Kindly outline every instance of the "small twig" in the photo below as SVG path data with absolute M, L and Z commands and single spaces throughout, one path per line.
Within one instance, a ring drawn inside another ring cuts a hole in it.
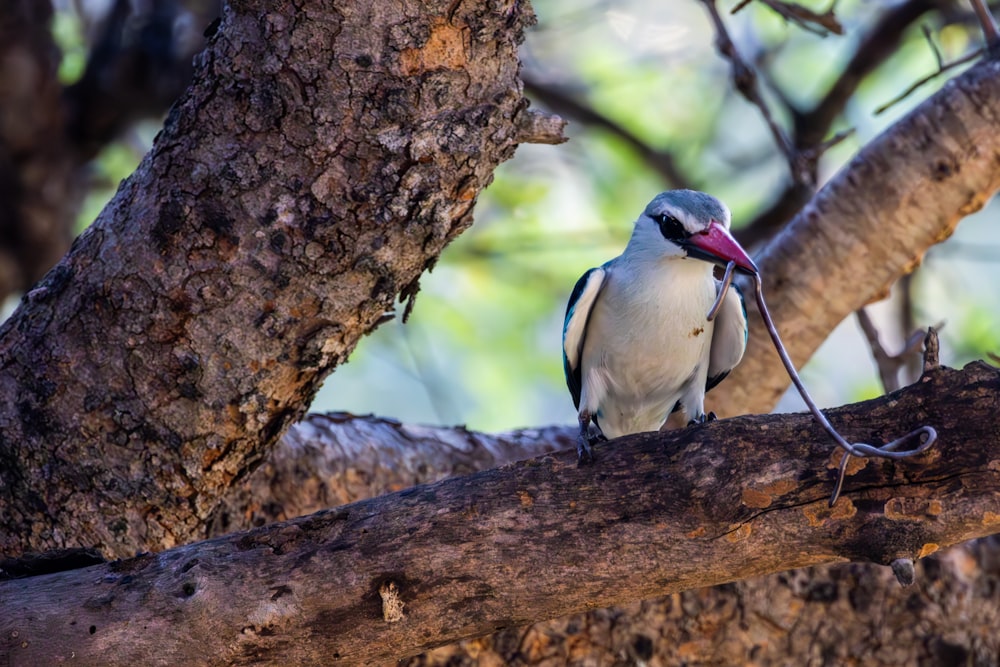
M 938 71 L 922 78 L 913 84 L 897 97 L 879 107 L 874 111 L 875 115 L 879 115 L 900 102 L 922 86 L 949 70 L 967 63 L 977 58 L 983 53 L 983 49 L 977 49 L 977 50 L 957 60 L 939 67 Z
M 731 76 L 735 87 L 745 99 L 759 109 L 779 149 L 786 157 L 793 179 L 797 182 L 815 184 L 815 165 L 809 165 L 795 149 L 784 131 L 775 120 L 760 92 L 755 70 L 742 59 L 725 26 L 714 0 L 703 0 L 713 22 L 716 33 L 716 47 L 720 54 L 731 63 Z
M 914 294 L 915 286 L 915 272 L 904 275 L 898 282 L 899 299 L 897 314 L 901 331 L 914 331 L 916 327 L 916 310 Z M 920 359 L 914 356 L 909 358 L 904 379 L 905 384 L 913 382 L 921 373 Z
M 516 142 L 521 143 L 546 144 L 554 145 L 563 143 L 568 140 L 564 133 L 566 121 L 558 116 L 541 110 L 528 108 L 521 111 L 516 118 L 517 132 Z
M 925 373 L 940 367 L 940 356 L 939 358 L 940 346 L 937 329 L 932 326 L 928 328 L 926 336 L 924 339 L 923 372 Z
M 878 331 L 864 307 L 855 313 L 865 337 L 868 342 L 878 369 L 883 388 L 886 393 L 898 390 L 901 386 L 898 375 L 899 370 L 906 365 L 908 357 L 915 353 L 925 339 L 925 332 L 921 330 L 914 331 L 904 344 L 903 349 L 897 354 L 890 354 L 881 343 Z
M 988 7 L 982 0 L 970 0 L 972 6 L 976 14 L 982 28 L 987 48 L 992 50 L 1000 44 L 1000 30 L 998 30 L 997 24 Z
M 944 67 L 944 60 L 940 50 L 933 38 L 932 29 L 928 24 L 922 24 L 921 29 L 925 39 L 934 56 L 939 69 Z
M 897 390 L 899 386 L 898 371 L 901 364 L 897 356 L 889 354 L 881 343 L 879 333 L 864 307 L 854 313 L 870 348 L 878 370 L 883 389 L 886 393 Z
M 837 145 L 849 137 L 855 132 L 855 128 L 850 128 L 839 132 L 818 144 L 799 150 L 799 156 L 805 162 L 812 165 L 813 169 L 825 152 Z
M 824 37 L 830 33 L 841 35 L 845 31 L 834 14 L 835 0 L 825 12 L 818 13 L 801 5 L 781 0 L 759 0 L 764 4 L 788 21 L 811 33 Z M 744 8 L 751 0 L 747 0 L 737 5 L 730 13 L 734 14 Z

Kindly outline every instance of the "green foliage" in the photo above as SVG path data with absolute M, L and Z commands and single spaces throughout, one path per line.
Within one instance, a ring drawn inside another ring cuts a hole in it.
M 60 82 L 66 85 L 76 82 L 83 73 L 86 64 L 87 46 L 85 42 L 83 24 L 76 13 L 65 10 L 60 10 L 53 13 L 52 30 L 53 37 L 62 54 L 58 75 Z

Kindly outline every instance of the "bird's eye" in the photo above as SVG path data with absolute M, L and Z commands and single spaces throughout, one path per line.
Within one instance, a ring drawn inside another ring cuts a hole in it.
M 668 214 L 661 214 L 654 217 L 655 221 L 658 223 L 661 234 L 668 240 L 675 241 L 687 239 L 692 235 L 687 231 L 682 223 L 676 218 Z

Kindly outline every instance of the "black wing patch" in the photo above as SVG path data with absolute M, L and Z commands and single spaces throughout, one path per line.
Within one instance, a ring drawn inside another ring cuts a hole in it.
M 574 402 L 574 407 L 579 408 L 582 389 L 581 357 L 585 339 L 586 328 L 591 314 L 594 301 L 604 281 L 605 271 L 603 267 L 589 269 L 576 283 L 569 299 L 564 320 L 563 335 L 563 357 L 566 382 Z

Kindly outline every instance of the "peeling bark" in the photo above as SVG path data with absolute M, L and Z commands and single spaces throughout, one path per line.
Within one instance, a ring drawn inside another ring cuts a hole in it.
M 597 449 L 601 465 L 578 467 L 571 451 L 412 489 L 240 534 L 85 569 L 0 583 L 0 638 L 13 664 L 41 664 L 73 653 L 79 664 L 121 665 L 143 660 L 240 664 L 279 659 L 303 665 L 394 660 L 437 644 L 532 620 L 823 562 L 864 560 L 887 564 L 896 559 L 925 557 L 943 546 L 1000 530 L 1000 501 L 994 491 L 1000 481 L 1000 435 L 993 420 L 1000 398 L 1000 371 L 974 363 L 962 371 L 939 369 L 892 396 L 831 411 L 831 420 L 853 437 L 904 430 L 927 418 L 939 426 L 940 443 L 919 461 L 867 461 L 852 471 L 838 506 L 826 507 L 831 473 L 836 464 L 825 437 L 808 416 L 749 416 L 667 433 L 638 434 Z M 384 606 L 393 589 L 401 605 Z
M 194 84 L 173 108 L 149 155 L 71 252 L 27 296 L 0 333 L 0 553 L 86 545 L 119 555 L 174 546 L 199 533 L 222 491 L 256 465 L 289 424 L 300 418 L 323 379 L 383 317 L 399 292 L 413 296 L 417 279 L 450 240 L 471 224 L 472 205 L 499 162 L 512 156 L 523 110 L 516 49 L 531 10 L 517 1 L 323 5 L 243 0 L 230 3 L 208 48 L 197 60 Z

